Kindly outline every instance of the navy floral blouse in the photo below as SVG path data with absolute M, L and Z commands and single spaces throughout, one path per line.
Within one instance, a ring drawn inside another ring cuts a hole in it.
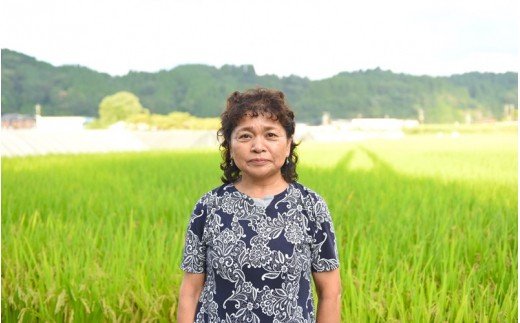
M 296 182 L 290 184 L 286 190 L 274 196 L 270 204 L 265 207 L 254 202 L 252 198 L 238 191 L 233 184 L 225 184 L 207 193 L 198 201 L 192 214 L 187 231 L 181 269 L 191 273 L 205 273 L 205 283 L 196 309 L 195 322 L 216 322 L 220 323 L 241 322 L 263 323 L 268 322 L 315 322 L 311 285 L 311 272 L 329 271 L 338 268 L 339 264 L 333 225 L 326 203 L 318 194 Z

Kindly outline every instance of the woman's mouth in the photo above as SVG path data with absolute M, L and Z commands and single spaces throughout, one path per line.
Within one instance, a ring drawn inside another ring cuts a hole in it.
M 255 165 L 263 165 L 268 163 L 270 161 L 266 159 L 256 158 L 255 158 L 250 160 L 249 159 L 249 163 Z

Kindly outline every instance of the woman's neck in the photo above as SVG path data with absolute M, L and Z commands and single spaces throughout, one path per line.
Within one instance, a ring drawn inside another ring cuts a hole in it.
M 280 173 L 280 176 L 278 177 L 259 180 L 252 178 L 242 176 L 237 182 L 233 183 L 238 190 L 252 197 L 257 197 L 261 198 L 270 195 L 275 195 L 285 190 L 288 186 L 288 184 L 283 178 Z

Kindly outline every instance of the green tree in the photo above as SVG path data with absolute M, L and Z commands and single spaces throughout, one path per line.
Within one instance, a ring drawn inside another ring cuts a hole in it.
M 100 123 L 107 125 L 112 124 L 118 121 L 125 120 L 129 117 L 137 114 L 146 113 L 147 109 L 143 108 L 138 97 L 130 92 L 122 91 L 103 98 L 99 106 Z

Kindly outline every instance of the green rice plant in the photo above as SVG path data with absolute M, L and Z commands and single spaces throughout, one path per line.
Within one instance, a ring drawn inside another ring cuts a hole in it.
M 458 138 L 438 138 L 434 136 L 412 136 L 399 141 L 374 140 L 356 143 L 317 145 L 303 143 L 299 148 L 301 163 L 299 167 L 300 181 L 324 197 L 333 216 L 339 248 L 343 289 L 342 315 L 345 322 L 509 322 L 518 320 L 517 215 L 518 195 L 516 135 L 462 136 Z M 2 320 L 8 322 L 19 321 L 86 321 L 175 321 L 181 272 L 179 268 L 186 227 L 192 207 L 201 195 L 220 184 L 219 155 L 217 151 L 193 151 L 64 155 L 2 159 Z

